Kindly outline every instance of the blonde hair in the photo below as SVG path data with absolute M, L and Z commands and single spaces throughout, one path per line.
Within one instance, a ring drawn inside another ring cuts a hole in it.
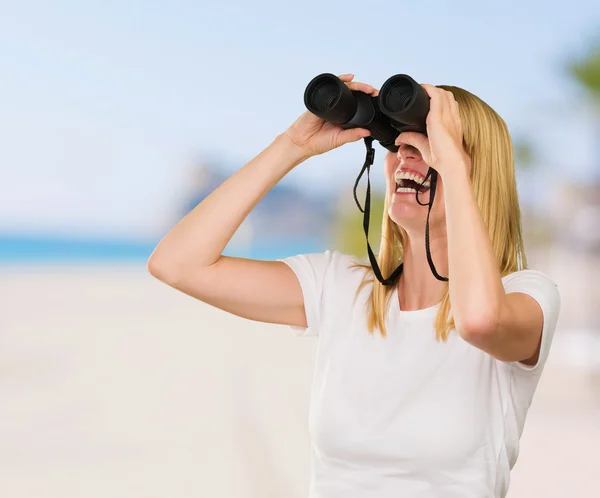
M 488 231 L 501 276 L 527 267 L 514 167 L 512 140 L 505 122 L 488 104 L 466 90 L 452 86 L 441 85 L 437 87 L 452 92 L 458 104 L 463 130 L 463 144 L 472 164 L 471 181 L 476 200 Z M 392 221 L 388 214 L 389 200 L 386 192 L 383 216 L 380 249 L 377 258 L 383 277 L 387 278 L 402 262 L 407 239 L 405 230 Z M 369 334 L 374 335 L 375 328 L 379 329 L 382 337 L 387 337 L 385 319 L 397 281 L 393 285 L 385 286 L 376 279 L 370 264 L 358 263 L 352 266 L 367 269 L 366 275 L 358 289 L 357 295 L 365 285 L 372 284 L 371 296 L 367 301 Z M 451 307 L 448 282 L 445 282 L 445 289 L 435 321 L 436 341 L 446 341 L 451 330 L 455 328 L 454 318 L 449 316 Z

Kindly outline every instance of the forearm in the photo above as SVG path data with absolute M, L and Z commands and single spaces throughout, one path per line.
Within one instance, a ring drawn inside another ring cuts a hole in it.
M 218 261 L 224 249 L 243 221 L 266 193 L 297 165 L 305 159 L 301 150 L 282 134 L 256 157 L 230 177 L 181 220 L 176 226 L 171 229 L 155 249 L 149 261 L 149 266 L 158 266 L 176 271 L 185 267 L 191 263 L 196 267 L 207 267 Z
M 457 329 L 462 335 L 493 330 L 499 318 L 501 308 L 505 294 L 498 266 L 489 235 L 477 203 L 466 168 L 455 168 L 452 173 L 443 178 L 448 242 L 449 282 L 449 290 L 453 313 Z

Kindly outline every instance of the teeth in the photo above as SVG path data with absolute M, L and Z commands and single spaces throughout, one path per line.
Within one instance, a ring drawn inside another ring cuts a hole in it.
M 416 191 L 415 189 L 408 187 L 400 187 L 396 189 L 396 193 L 415 193 Z
M 399 172 L 395 175 L 395 179 L 396 183 L 400 183 L 400 180 L 405 179 L 409 179 L 414 181 L 420 184 L 423 182 L 424 178 L 419 175 L 413 174 L 415 173 L 405 172 Z M 430 187 L 430 182 L 428 179 L 423 185 L 426 187 Z

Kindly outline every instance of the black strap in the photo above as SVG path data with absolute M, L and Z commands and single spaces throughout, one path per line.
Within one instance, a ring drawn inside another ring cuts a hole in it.
M 367 137 L 364 139 L 367 151 L 365 161 L 355 183 L 353 191 L 355 201 L 360 211 L 364 213 L 363 222 L 363 226 L 366 238 L 368 255 L 372 267 L 376 277 L 383 285 L 394 285 L 402 272 L 403 264 L 401 263 L 387 279 L 383 278 L 375 256 L 372 250 L 368 239 L 368 235 L 370 218 L 370 204 L 371 200 L 370 191 L 370 166 L 374 163 L 375 151 L 372 146 L 373 137 Z M 429 265 L 435 277 L 439 280 L 448 281 L 448 278 L 440 276 L 435 269 L 431 256 L 429 244 L 429 216 L 435 195 L 437 179 L 437 172 L 431 168 L 430 169 L 424 181 L 431 175 L 430 199 L 426 227 L 426 252 Z M 367 187 L 365 201 L 365 209 L 362 208 L 357 198 L 356 191 L 361 178 L 365 171 L 367 172 Z M 416 193 L 416 200 L 421 205 L 427 205 L 420 202 L 418 198 L 419 190 Z
M 368 254 L 370 262 L 376 277 L 384 285 L 392 285 L 396 283 L 398 278 L 402 271 L 403 265 L 401 264 L 387 279 L 383 279 L 382 275 L 375 256 L 371 248 L 368 238 L 370 215 L 370 166 L 374 163 L 375 151 L 372 146 L 373 137 L 367 137 L 364 139 L 367 150 L 365 162 L 357 179 L 354 186 L 354 199 L 360 211 L 364 213 L 363 226 L 366 238 Z M 367 187 L 365 201 L 365 206 L 364 211 L 361 207 L 356 194 L 356 190 L 359 182 L 366 169 L 367 173 Z
M 430 167 L 427 175 L 423 182 L 427 181 L 427 177 L 431 176 L 430 196 L 430 200 L 428 204 L 421 203 L 418 198 L 420 193 L 417 189 L 416 196 L 416 200 L 421 206 L 428 205 L 428 211 L 426 225 L 426 254 L 429 266 L 435 278 L 441 281 L 448 281 L 448 277 L 443 277 L 438 274 L 435 268 L 431 255 L 429 237 L 429 219 L 431 210 L 434 200 L 436 191 L 438 175 L 437 171 Z

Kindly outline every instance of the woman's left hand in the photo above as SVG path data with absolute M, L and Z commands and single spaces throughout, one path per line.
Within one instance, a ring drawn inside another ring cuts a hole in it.
M 427 136 L 421 133 L 413 132 L 405 132 L 400 134 L 395 141 L 396 145 L 403 143 L 417 148 L 420 152 L 425 163 L 437 171 L 439 175 L 443 177 L 456 171 L 460 168 L 466 169 L 469 174 L 471 165 L 470 159 L 463 146 L 463 133 L 458 104 L 451 92 L 431 85 L 423 84 L 422 86 L 430 97 L 430 110 L 426 119 Z

